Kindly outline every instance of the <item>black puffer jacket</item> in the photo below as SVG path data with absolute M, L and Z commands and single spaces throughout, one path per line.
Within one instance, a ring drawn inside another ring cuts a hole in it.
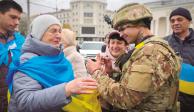
M 173 34 L 166 37 L 165 36 L 165 40 L 167 40 L 172 48 L 174 49 L 176 53 L 180 55 L 183 59 L 183 62 L 188 64 L 192 64 L 190 65 L 194 66 L 194 33 L 193 29 L 189 29 L 191 33 L 190 34 L 184 41 L 180 40 L 178 37 Z

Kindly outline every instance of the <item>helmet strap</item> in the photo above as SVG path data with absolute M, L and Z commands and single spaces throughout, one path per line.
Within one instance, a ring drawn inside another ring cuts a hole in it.
M 135 44 L 137 44 L 142 40 L 143 36 L 143 32 L 140 28 L 139 30 L 136 37 Z

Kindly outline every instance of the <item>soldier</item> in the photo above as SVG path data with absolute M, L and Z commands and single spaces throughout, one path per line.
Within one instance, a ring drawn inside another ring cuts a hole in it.
M 124 6 L 117 11 L 113 18 L 113 27 L 121 32 L 123 38 L 129 43 L 135 43 L 135 48 L 127 54 L 117 60 L 117 64 L 119 64 L 122 69 L 122 75 L 119 81 L 116 81 L 110 78 L 104 73 L 100 69 L 100 59 L 95 62 L 88 60 L 87 65 L 88 72 L 97 80 L 98 84 L 98 89 L 101 97 L 102 97 L 114 107 L 120 109 L 118 112 L 124 111 L 137 112 L 171 112 L 176 111 L 177 92 L 178 84 L 178 74 L 180 70 L 180 61 L 173 51 L 166 42 L 158 37 L 153 35 L 150 30 L 150 26 L 152 18 L 152 14 L 144 5 L 133 3 Z M 110 65 L 108 62 L 105 66 L 109 68 L 105 71 L 112 70 L 106 65 Z

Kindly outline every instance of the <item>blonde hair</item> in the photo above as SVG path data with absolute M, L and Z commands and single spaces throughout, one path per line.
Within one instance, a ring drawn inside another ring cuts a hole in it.
M 71 46 L 76 46 L 77 42 L 76 44 L 76 36 L 75 32 L 71 31 L 73 30 L 67 29 L 63 29 L 62 32 L 62 36 L 61 40 L 62 44 L 66 47 Z

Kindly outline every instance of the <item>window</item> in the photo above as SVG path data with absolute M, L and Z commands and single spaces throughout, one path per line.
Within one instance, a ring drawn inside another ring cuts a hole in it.
M 95 27 L 82 27 L 82 34 L 95 34 Z
M 87 37 L 82 40 L 84 41 L 94 41 L 92 40 L 94 39 L 90 38 Z
M 93 17 L 93 13 L 89 12 L 84 12 L 84 17 Z
M 93 7 L 92 4 L 88 3 L 85 3 L 84 6 L 84 8 L 90 8 L 91 9 Z

